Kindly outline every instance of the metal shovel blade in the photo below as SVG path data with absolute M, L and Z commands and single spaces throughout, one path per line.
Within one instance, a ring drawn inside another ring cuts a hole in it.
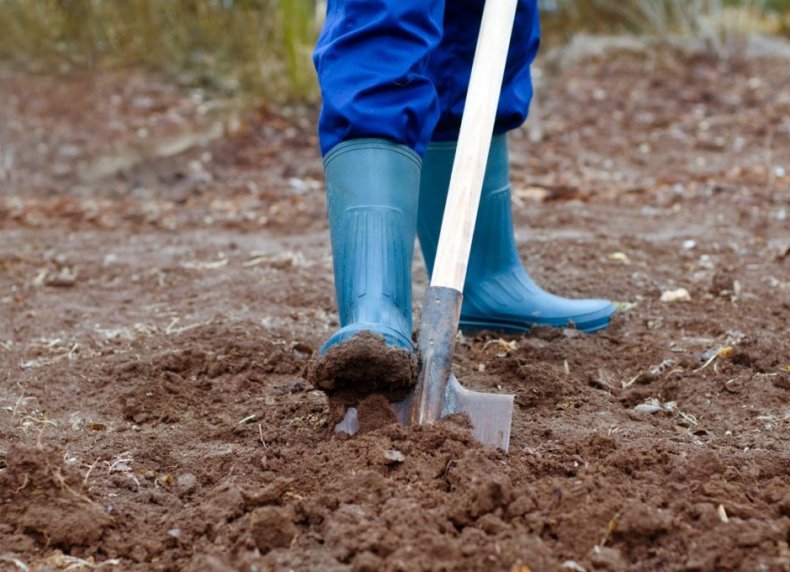
M 513 418 L 513 395 L 473 391 L 462 386 L 452 371 L 453 351 L 463 295 L 455 289 L 432 286 L 426 291 L 419 337 L 417 344 L 420 360 L 420 370 L 414 390 L 402 401 L 391 404 L 397 418 L 402 425 L 421 425 L 438 421 L 443 417 L 457 413 L 466 414 L 472 424 L 472 434 L 483 444 L 498 447 L 506 452 L 510 443 L 510 425 Z M 335 426 L 335 432 L 353 435 L 359 431 L 359 422 L 357 410 L 350 406 L 342 421 Z
M 430 285 L 426 292 L 418 340 L 419 368 L 417 383 L 413 392 L 400 409 L 408 410 L 408 424 L 422 424 L 435 422 L 448 415 L 456 413 L 466 414 L 471 421 L 474 436 L 483 443 L 499 447 L 507 451 L 509 442 L 514 396 L 476 392 L 463 388 L 452 372 L 453 355 L 463 296 L 458 289 Z
M 454 374 L 450 373 L 446 384 L 439 418 L 454 414 L 463 414 L 467 415 L 472 425 L 472 433 L 477 440 L 484 444 L 500 448 L 504 451 L 508 452 L 513 410 L 514 396 L 510 394 L 495 394 L 479 392 L 464 388 L 459 382 Z M 415 392 L 405 400 L 392 405 L 400 424 L 410 425 L 414 402 Z
M 446 383 L 440 418 L 455 414 L 466 414 L 472 425 L 472 434 L 479 442 L 508 451 L 513 410 L 514 396 L 510 394 L 495 394 L 479 392 L 464 388 L 457 379 L 455 375 L 451 373 Z M 335 426 L 335 432 L 353 435 L 359 431 L 358 410 L 352 407 L 346 410 L 344 419 Z M 415 393 L 411 393 L 405 400 L 391 404 L 398 420 L 403 425 L 410 425 Z
M 472 433 L 481 443 L 508 450 L 513 410 L 514 396 L 509 394 L 496 394 L 473 391 L 463 387 L 451 371 L 455 337 L 458 326 L 462 299 L 462 293 L 452 288 L 430 286 L 427 290 L 418 340 L 419 372 L 417 382 L 412 392 L 402 401 L 391 404 L 399 422 L 405 426 L 433 423 L 448 415 L 457 414 L 466 414 L 472 425 Z M 344 418 L 335 428 L 335 432 L 353 435 L 359 431 L 358 411 L 354 408 L 348 408 Z

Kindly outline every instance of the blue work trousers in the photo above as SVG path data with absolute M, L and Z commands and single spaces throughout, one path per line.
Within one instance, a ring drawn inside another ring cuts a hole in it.
M 327 18 L 313 55 L 323 98 L 319 127 L 321 150 L 324 155 L 342 141 L 368 137 L 382 138 L 407 145 L 422 156 L 429 141 L 444 141 L 457 139 L 485 0 L 328 0 Z M 519 0 L 494 132 L 502 133 L 520 126 L 526 118 L 532 94 L 530 66 L 538 51 L 540 32 L 537 0 Z

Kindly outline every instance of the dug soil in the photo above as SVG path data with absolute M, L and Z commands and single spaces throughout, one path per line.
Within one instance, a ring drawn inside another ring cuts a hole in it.
M 337 326 L 320 159 L 316 150 L 315 109 L 287 108 L 235 114 L 207 93 L 128 73 L 58 77 L 0 71 L 0 570 L 497 570 L 517 572 L 555 570 L 790 570 L 790 67 L 787 60 L 741 53 L 728 59 L 634 48 L 593 58 L 546 60 L 532 123 L 512 137 L 514 204 L 519 248 L 535 280 L 560 295 L 611 297 L 621 308 L 609 329 L 596 335 L 544 328 L 522 337 L 485 333 L 459 338 L 454 370 L 464 386 L 517 396 L 509 455 L 475 444 L 462 418 L 423 428 L 382 423 L 353 438 L 333 437 L 327 395 L 305 379 L 309 358 Z M 416 317 L 426 280 L 420 255 L 415 261 Z

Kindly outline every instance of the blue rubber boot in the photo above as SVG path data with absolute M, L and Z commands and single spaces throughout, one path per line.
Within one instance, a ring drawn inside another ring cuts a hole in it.
M 530 277 L 520 261 L 513 229 L 507 141 L 505 134 L 493 138 L 486 171 L 466 280 L 460 324 L 466 330 L 488 329 L 501 331 L 522 332 L 529 331 L 532 326 L 574 327 L 585 332 L 595 332 L 606 327 L 615 311 L 611 302 L 604 300 L 577 300 L 560 297 L 542 290 Z M 418 231 L 428 273 L 432 271 L 456 146 L 455 142 L 441 142 L 430 144 L 423 163 L 419 206 Z
M 370 332 L 381 335 L 389 346 L 414 351 L 412 340 L 412 302 L 411 271 L 415 238 L 421 163 L 419 156 L 410 148 L 380 139 L 357 139 L 338 144 L 325 156 L 324 163 L 337 302 L 341 326 L 320 349 L 323 356 L 329 349 L 361 332 Z

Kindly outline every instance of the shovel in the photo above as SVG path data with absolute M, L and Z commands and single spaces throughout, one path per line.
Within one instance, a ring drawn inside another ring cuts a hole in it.
M 486 0 L 457 147 L 431 282 L 426 294 L 418 339 L 419 371 L 417 383 L 410 396 L 392 406 L 400 423 L 408 425 L 431 423 L 451 414 L 466 414 L 471 421 L 473 435 L 481 442 L 508 451 L 514 395 L 482 393 L 465 389 L 451 371 L 456 333 L 458 329 L 464 284 L 482 187 L 517 4 L 517 0 Z M 358 430 L 357 411 L 351 407 L 335 430 L 353 434 Z

